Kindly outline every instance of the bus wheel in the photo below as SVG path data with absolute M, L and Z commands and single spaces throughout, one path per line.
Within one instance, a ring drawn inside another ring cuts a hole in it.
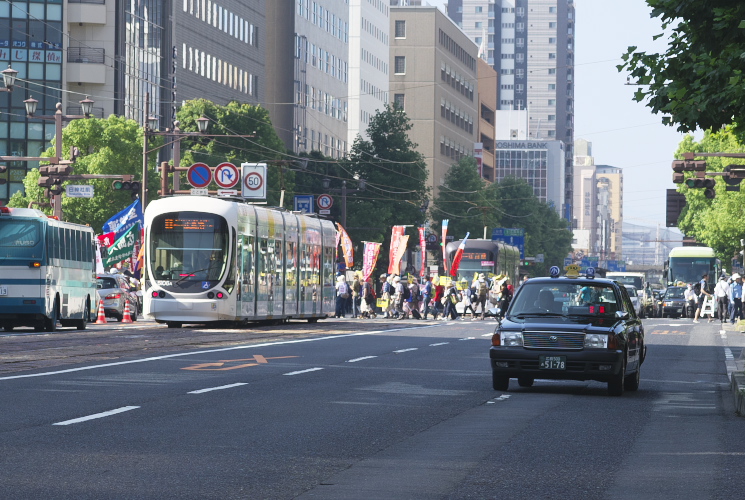
M 308 318 L 308 322 L 311 323 L 316 323 L 318 322 L 318 318 Z
M 79 320 L 76 320 L 75 325 L 78 330 L 85 330 L 87 325 L 90 321 L 91 318 L 90 303 L 89 301 L 86 301 L 86 306 L 83 312 L 83 318 Z
M 59 310 L 59 305 L 57 301 L 55 301 L 51 315 L 51 317 L 44 320 L 45 324 L 44 327 L 44 331 L 51 332 L 57 332 L 57 324 L 59 316 L 58 312 Z

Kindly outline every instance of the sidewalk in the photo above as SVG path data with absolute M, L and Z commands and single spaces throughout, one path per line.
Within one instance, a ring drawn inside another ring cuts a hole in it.
M 737 358 L 727 359 L 728 373 L 731 372 L 731 388 L 733 393 L 735 406 L 738 415 L 745 416 L 745 348 L 743 348 Z M 726 332 L 730 332 L 735 335 L 741 334 L 745 333 L 745 321 L 741 321 L 734 325 L 726 323 L 721 328 Z

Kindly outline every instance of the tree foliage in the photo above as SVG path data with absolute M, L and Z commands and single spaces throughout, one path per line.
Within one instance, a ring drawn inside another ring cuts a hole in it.
M 63 128 L 63 154 L 67 160 L 71 146 L 78 147 L 80 154 L 73 166 L 73 175 L 88 174 L 106 174 L 133 175 L 138 181 L 141 177 L 142 165 L 143 130 L 135 121 L 112 115 L 106 119 L 89 118 L 72 121 Z M 131 191 L 114 191 L 111 187 L 112 179 L 69 180 L 65 184 L 87 184 L 94 185 L 94 198 L 69 198 L 62 194 L 63 216 L 65 220 L 82 224 L 89 224 L 97 232 L 101 231 L 103 223 L 116 213 L 132 203 Z M 39 170 L 33 169 L 24 180 L 25 193 L 17 192 L 10 199 L 8 205 L 14 207 L 26 207 L 31 202 L 50 202 L 43 195 L 44 188 L 38 186 Z M 150 196 L 157 192 L 160 181 L 151 174 L 148 184 Z M 56 156 L 52 146 L 41 155 L 47 157 Z M 152 173 L 155 165 L 154 155 L 150 156 L 150 168 Z M 52 210 L 47 207 L 42 210 L 51 215 Z
M 281 190 L 285 189 L 285 200 L 291 199 L 294 193 L 294 172 L 284 161 L 287 156 L 285 146 L 274 130 L 267 110 L 262 107 L 234 101 L 222 106 L 205 99 L 197 99 L 186 102 L 177 113 L 181 131 L 197 132 L 197 119 L 204 115 L 211 121 L 206 135 L 225 135 L 229 137 L 189 137 L 182 140 L 182 167 L 199 161 L 213 168 L 223 162 L 230 162 L 239 167 L 241 163 L 247 162 L 252 163 L 267 162 L 267 204 L 274 206 L 279 205 Z M 253 135 L 254 137 L 234 137 L 243 135 Z M 214 183 L 209 189 L 219 189 Z
M 740 249 L 739 240 L 745 237 L 745 226 L 741 223 L 745 215 L 745 193 L 741 192 L 726 191 L 726 185 L 721 178 L 717 178 L 715 189 L 716 196 L 713 200 L 706 198 L 702 189 L 688 188 L 685 184 L 681 184 L 678 190 L 686 196 L 686 205 L 679 219 L 678 226 L 685 235 L 694 237 L 697 241 L 713 248 L 721 260 L 726 263 Z M 716 132 L 706 132 L 700 142 L 695 142 L 692 136 L 687 136 L 680 144 L 675 157 L 680 159 L 685 152 L 745 152 L 745 146 L 738 139 L 731 126 Z M 701 157 L 707 161 L 707 171 L 723 171 L 724 167 L 731 164 L 743 164 L 744 160 L 716 157 Z
M 720 128 L 733 122 L 745 124 L 745 102 L 742 98 L 745 73 L 745 3 L 728 0 L 715 0 L 704 2 L 697 0 L 646 0 L 652 9 L 651 16 L 660 18 L 663 32 L 654 39 L 670 34 L 667 49 L 664 53 L 649 53 L 637 51 L 637 47 L 629 47 L 623 57 L 624 63 L 618 66 L 619 71 L 627 71 L 630 77 L 639 86 L 634 98 L 638 103 L 646 100 L 646 104 L 656 114 L 664 114 L 663 123 L 678 124 L 678 130 L 684 132 L 700 129 Z

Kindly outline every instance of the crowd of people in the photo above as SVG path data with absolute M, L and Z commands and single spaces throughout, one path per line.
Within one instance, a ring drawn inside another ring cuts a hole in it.
M 463 319 L 470 314 L 471 321 L 484 320 L 487 315 L 499 315 L 506 310 L 512 298 L 513 290 L 508 278 L 489 279 L 482 273 L 477 275 L 471 283 L 462 281 L 460 287 L 455 280 L 449 280 L 435 276 L 427 276 L 420 279 L 414 276 L 403 276 L 384 274 L 380 276 L 380 288 L 376 291 L 371 279 L 363 280 L 357 272 L 350 283 L 343 272 L 337 274 L 335 318 L 375 318 L 379 316 L 383 318 L 403 320 L 412 319 Z M 458 312 L 456 305 L 463 302 L 463 312 Z M 382 299 L 378 305 L 378 298 Z
M 736 273 L 728 277 L 724 274 L 721 275 L 712 293 L 709 292 L 709 274 L 704 274 L 699 282 L 688 285 L 684 295 L 690 311 L 695 311 L 693 322 L 698 323 L 703 316 L 704 307 L 707 300 L 712 301 L 721 324 L 729 320 L 732 324 L 741 319 L 745 319 L 742 308 L 743 288 L 743 278 Z M 711 322 L 715 319 L 710 315 L 708 321 Z

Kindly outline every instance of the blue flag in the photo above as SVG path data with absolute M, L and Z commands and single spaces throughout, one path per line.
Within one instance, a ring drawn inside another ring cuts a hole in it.
M 118 240 L 125 232 L 138 223 L 142 226 L 144 226 L 144 219 L 139 198 L 129 206 L 109 219 L 103 226 L 103 233 L 115 232 L 115 236 L 114 241 Z

